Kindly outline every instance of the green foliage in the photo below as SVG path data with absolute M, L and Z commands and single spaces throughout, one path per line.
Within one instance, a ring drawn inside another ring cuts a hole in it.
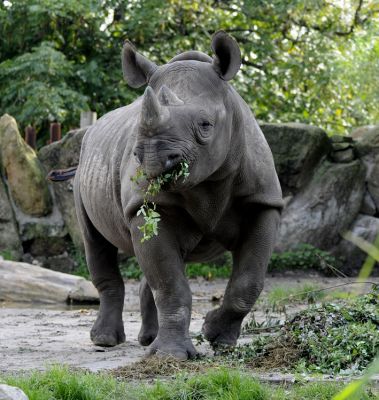
M 210 369 L 207 373 L 190 375 L 186 374 L 177 374 L 173 380 L 157 381 L 152 384 L 136 383 L 132 385 L 121 381 L 105 373 L 96 374 L 80 370 L 70 370 L 64 367 L 56 366 L 44 372 L 34 372 L 21 376 L 3 376 L 0 381 L 19 387 L 28 395 L 30 400 L 169 400 L 271 400 L 329 400 L 341 389 L 341 383 L 324 383 L 296 384 L 288 388 L 264 385 L 260 383 L 245 372 L 229 368 Z M 378 400 L 379 396 L 373 394 L 368 391 L 360 395 L 359 400 Z
M 80 250 L 75 248 L 72 248 L 70 252 L 70 256 L 71 256 L 75 263 L 75 268 L 72 273 L 72 274 L 80 276 L 86 279 L 90 279 L 90 276 L 84 253 Z
M 64 54 L 54 49 L 52 43 L 43 42 L 30 52 L 5 61 L 0 64 L 0 90 L 2 94 L 0 98 L 0 109 L 12 115 L 24 126 L 30 124 L 40 129 L 45 121 L 69 121 L 74 123 L 74 118 L 78 119 L 80 109 L 86 108 L 86 97 L 69 87 L 67 83 L 73 76 L 73 64 L 66 59 Z
M 294 302 L 306 302 L 307 304 L 311 304 L 322 299 L 326 296 L 326 292 L 320 290 L 320 286 L 310 283 L 306 283 L 302 285 L 294 287 L 282 286 L 276 287 L 269 292 L 267 298 L 269 305 L 273 307 L 278 304 L 282 305 L 287 304 Z
M 128 88 L 123 80 L 120 63 L 120 52 L 124 38 L 131 40 L 143 54 L 159 64 L 165 63 L 178 52 L 193 49 L 210 52 L 210 37 L 214 31 L 222 29 L 235 36 L 241 48 L 243 61 L 242 68 L 233 83 L 253 109 L 258 119 L 269 121 L 297 121 L 315 124 L 333 132 L 345 133 L 355 126 L 377 123 L 379 117 L 378 104 L 379 82 L 376 78 L 379 70 L 378 20 L 379 10 L 375 0 L 334 2 L 297 0 L 246 1 L 230 0 L 171 0 L 164 2 L 156 0 L 108 0 L 101 2 L 90 0 L 19 0 L 0 3 L 0 60 L 6 63 L 3 67 L 10 71 L 26 65 L 26 61 L 18 57 L 28 54 L 32 74 L 40 63 L 45 72 L 43 78 L 26 81 L 23 75 L 12 74 L 12 84 L 19 89 L 26 83 L 28 88 L 19 95 L 7 78 L 3 77 L 1 87 L 7 90 L 7 96 L 0 104 L 0 114 L 13 110 L 17 107 L 15 115 L 23 125 L 36 121 L 38 128 L 51 118 L 62 121 L 66 130 L 77 121 L 77 113 L 81 107 L 88 107 L 102 115 L 106 112 L 129 103 L 142 92 Z M 62 73 L 55 68 L 53 74 L 45 65 L 41 47 L 48 42 L 51 49 L 47 56 L 54 60 L 60 53 L 62 61 Z M 38 117 L 33 115 L 29 104 L 36 105 Z
M 1 251 L 0 252 L 0 256 L 3 257 L 4 260 L 12 261 L 16 261 L 15 256 L 14 258 L 13 254 L 11 250 L 3 250 Z
M 269 267 L 269 271 L 289 270 L 298 269 L 313 269 L 330 274 L 331 270 L 338 269 L 341 265 L 341 260 L 338 260 L 327 252 L 316 248 L 308 244 L 301 244 L 293 250 L 280 253 L 274 253 L 270 260 Z
M 131 257 L 127 259 L 127 261 L 120 263 L 120 271 L 123 278 L 140 280 L 142 278 L 143 274 L 141 270 L 135 257 Z
M 328 253 L 318 249 L 310 245 L 303 244 L 293 251 L 282 253 L 274 253 L 269 264 L 269 272 L 301 269 L 305 270 L 314 269 L 327 274 L 330 272 L 330 267 L 335 268 L 340 265 L 340 261 L 336 259 Z M 230 253 L 226 253 L 228 256 L 224 259 L 222 263 L 188 263 L 186 269 L 186 274 L 188 278 L 202 277 L 208 280 L 216 278 L 229 278 L 232 270 L 232 259 Z M 311 291 L 318 289 L 315 285 L 310 284 L 297 288 L 290 289 L 279 287 L 273 290 L 269 294 L 269 301 L 271 305 L 283 298 L 289 298 L 286 302 L 307 300 L 310 303 L 321 299 L 326 295 L 324 291 L 315 293 Z M 123 277 L 129 279 L 140 279 L 143 274 L 135 257 L 130 257 L 126 262 L 120 263 L 120 269 Z M 73 273 L 77 275 L 89 278 L 89 274 L 84 254 L 78 250 L 74 250 L 70 253 L 77 265 Z M 332 295 L 327 295 L 328 298 L 346 298 L 344 293 L 333 292 Z M 145 219 L 145 223 L 142 227 L 150 226 L 154 229 L 154 224 Z M 142 174 L 138 180 L 141 184 Z M 311 292 L 305 293 L 299 296 L 303 292 Z
M 379 350 L 379 292 L 378 287 L 374 287 L 370 293 L 339 304 L 327 303 L 313 306 L 298 313 L 287 322 L 277 336 L 267 337 L 260 337 L 248 345 L 239 347 L 235 351 L 235 357 L 247 362 L 258 357 L 262 363 L 270 362 L 272 357 L 279 367 L 286 357 L 291 357 L 290 366 L 295 367 L 301 372 L 305 370 L 322 373 L 352 373 L 363 370 L 375 357 Z M 281 359 L 275 359 L 279 348 L 281 352 Z
M 181 177 L 184 182 L 189 175 L 189 166 L 187 162 L 182 161 L 171 171 L 158 176 L 152 179 L 147 178 L 147 177 L 142 169 L 138 169 L 135 176 L 130 180 L 138 185 L 147 180 L 148 184 L 144 194 L 143 204 L 137 212 L 137 216 L 142 215 L 145 222 L 143 225 L 138 227 L 138 228 L 142 233 L 141 243 L 145 242 L 153 237 L 158 235 L 158 224 L 160 220 L 160 215 L 156 208 L 155 202 L 149 200 L 158 195 L 162 188 L 166 184 L 175 184 Z
M 125 389 L 125 385 L 121 383 L 117 383 L 116 380 L 104 375 L 95 374 L 87 372 L 71 371 L 66 367 L 60 367 L 56 366 L 43 373 L 35 371 L 27 375 L 17 377 L 13 376 L 1 379 L 8 384 L 18 386 L 26 393 L 30 400 L 80 400 L 127 399 L 124 394 Z

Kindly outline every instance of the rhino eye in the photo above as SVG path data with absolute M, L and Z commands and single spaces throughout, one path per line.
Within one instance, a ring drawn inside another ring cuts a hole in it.
M 203 121 L 199 123 L 199 125 L 203 130 L 207 130 L 211 128 L 210 127 L 213 125 L 208 121 Z

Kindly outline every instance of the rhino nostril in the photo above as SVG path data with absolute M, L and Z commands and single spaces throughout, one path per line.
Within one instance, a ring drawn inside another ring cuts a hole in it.
M 178 158 L 179 160 L 180 155 L 178 154 L 171 154 L 169 155 L 168 156 L 168 160 L 173 161 L 177 160 Z
M 171 168 L 177 164 L 180 159 L 180 154 L 176 153 L 172 154 L 169 154 L 165 162 L 165 168 L 166 170 Z

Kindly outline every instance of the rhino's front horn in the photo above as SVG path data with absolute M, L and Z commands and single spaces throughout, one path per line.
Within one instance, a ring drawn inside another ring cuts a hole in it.
M 169 113 L 168 109 L 162 106 L 159 101 L 152 88 L 149 85 L 145 90 L 142 103 L 141 116 L 141 125 L 146 128 L 150 130 L 157 127 L 165 121 L 169 117 Z
M 176 94 L 172 91 L 165 85 L 163 85 L 160 90 L 158 94 L 158 98 L 161 104 L 165 105 L 166 106 L 171 106 L 182 105 L 185 103 L 180 99 L 178 98 Z

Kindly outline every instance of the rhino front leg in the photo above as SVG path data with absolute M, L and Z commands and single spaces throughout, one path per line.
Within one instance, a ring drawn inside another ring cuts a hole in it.
M 252 214 L 246 218 L 241 233 L 239 244 L 233 253 L 233 271 L 225 292 L 223 303 L 220 308 L 207 313 L 203 327 L 203 332 L 205 336 L 216 348 L 218 345 L 235 346 L 240 333 L 241 325 L 244 317 L 248 314 L 263 288 L 266 269 L 275 244 L 276 235 L 280 218 L 280 214 L 278 210 L 270 208 L 261 210 Z M 250 214 L 247 210 L 246 214 Z
M 141 310 L 142 324 L 141 329 L 138 336 L 139 343 L 144 346 L 148 346 L 153 342 L 157 335 L 158 331 L 158 324 L 157 311 L 153 295 L 150 286 L 149 286 L 145 277 L 143 277 L 141 281 L 139 293 L 140 299 L 140 306 Z
M 90 273 L 92 282 L 99 292 L 100 302 L 100 306 L 97 318 L 91 330 L 90 335 L 91 339 L 95 345 L 108 347 L 117 345 L 125 341 L 124 327 L 122 317 L 122 313 L 124 302 L 124 283 L 118 267 L 117 256 L 118 249 L 110 243 L 98 232 L 89 219 L 83 206 L 80 199 L 76 198 L 77 215 L 83 238 L 85 249 L 87 263 Z
M 135 218 L 132 224 L 131 231 L 135 254 L 152 292 L 157 309 L 158 332 L 149 349 L 149 355 L 170 356 L 183 360 L 194 357 L 197 353 L 189 336 L 189 330 L 192 302 L 192 295 L 184 271 L 184 264 L 177 238 L 175 235 L 174 222 L 171 227 L 162 219 L 159 226 L 159 235 L 141 243 L 141 233 L 138 227 L 143 224 L 142 218 Z

